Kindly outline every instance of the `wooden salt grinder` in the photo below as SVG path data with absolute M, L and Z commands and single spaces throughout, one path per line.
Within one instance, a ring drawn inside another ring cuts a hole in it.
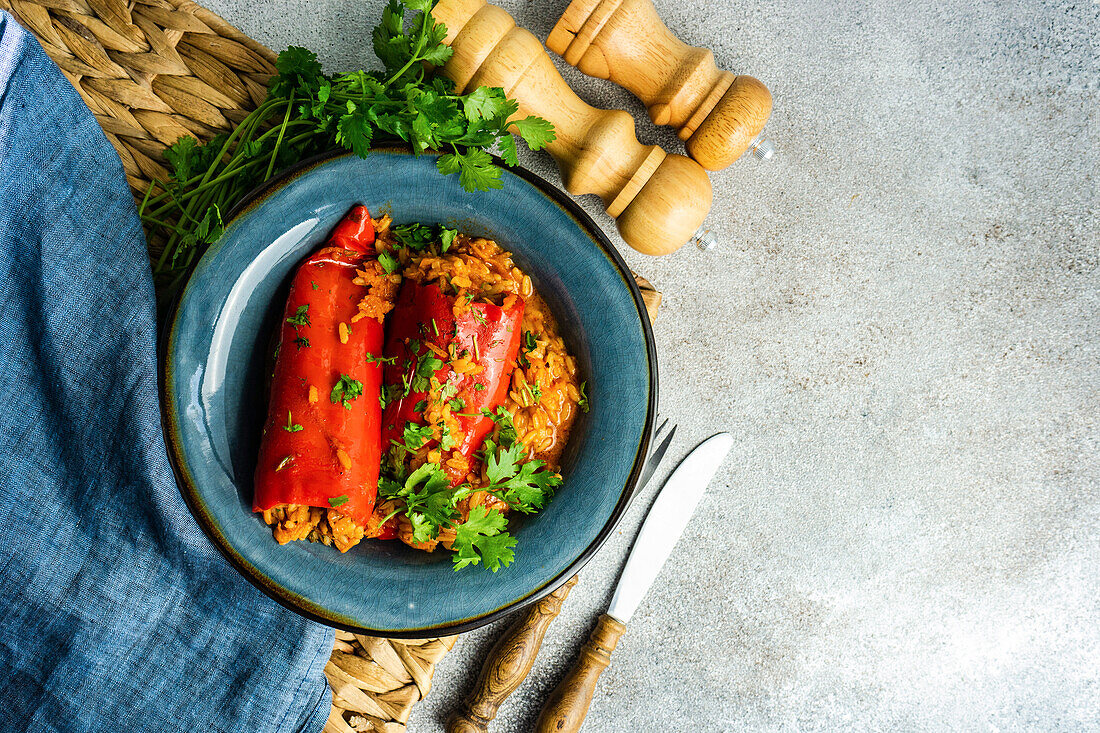
M 631 247 L 645 254 L 658 255 L 673 252 L 694 236 L 709 211 L 712 200 L 711 182 L 697 162 L 683 156 L 665 153 L 659 146 L 644 146 L 636 140 L 633 119 L 627 112 L 596 109 L 579 99 L 560 76 L 541 43 L 531 32 L 518 27 L 507 12 L 482 0 L 441 0 L 432 11 L 433 18 L 447 26 L 446 42 L 454 51 L 442 71 L 455 82 L 459 94 L 478 86 L 500 87 L 520 104 L 518 116 L 537 115 L 553 123 L 558 138 L 545 148 L 557 161 L 565 187 L 573 196 L 593 192 L 602 198 L 608 214 L 615 218 L 620 234 Z
M 608 79 L 641 98 L 655 124 L 672 126 L 686 143 L 688 154 L 708 170 L 723 170 L 751 147 L 758 158 L 768 159 L 774 150 L 759 136 L 773 106 L 769 89 L 752 76 L 738 76 L 717 68 L 711 51 L 682 43 L 662 22 L 650 0 L 573 0 L 549 35 L 546 46 L 589 76 Z

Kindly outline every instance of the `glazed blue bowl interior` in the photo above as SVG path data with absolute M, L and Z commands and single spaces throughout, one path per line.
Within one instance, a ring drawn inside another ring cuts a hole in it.
M 564 581 L 602 544 L 623 509 L 648 444 L 656 393 L 655 361 L 649 327 L 637 292 L 618 257 L 579 210 L 532 175 L 504 171 L 502 190 L 472 194 L 461 189 L 456 176 L 439 176 L 434 156 L 415 157 L 400 151 L 378 151 L 365 160 L 350 155 L 326 159 L 267 187 L 228 227 L 223 237 L 203 256 L 180 299 L 171 323 L 163 369 L 168 441 L 178 477 L 190 507 L 212 540 L 247 577 L 279 601 L 321 622 L 380 634 L 409 635 L 462 630 L 486 623 L 510 607 L 537 599 Z M 322 241 L 345 212 L 355 203 L 364 203 L 375 215 L 389 211 L 397 222 L 439 222 L 497 240 L 532 278 L 557 319 L 587 387 L 592 409 L 578 420 L 562 460 L 564 486 L 542 513 L 515 523 L 518 542 L 514 564 L 495 573 L 478 566 L 454 572 L 448 552 L 422 553 L 395 542 L 366 540 L 345 554 L 319 544 L 296 542 L 280 547 L 258 515 L 251 512 L 252 478 L 265 410 L 265 373 L 270 367 L 271 343 L 296 265 Z

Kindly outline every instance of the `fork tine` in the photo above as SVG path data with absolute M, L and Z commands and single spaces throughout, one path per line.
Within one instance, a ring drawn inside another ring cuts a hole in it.
M 655 445 L 659 443 L 662 437 L 663 432 L 668 425 L 669 419 L 666 418 L 657 428 L 654 432 L 651 442 L 652 445 Z
M 636 487 L 644 487 L 652 476 L 663 458 L 676 432 L 677 427 L 674 423 L 671 430 L 658 442 L 654 439 L 654 446 L 648 458 Z M 667 419 L 662 425 L 662 429 L 668 422 Z

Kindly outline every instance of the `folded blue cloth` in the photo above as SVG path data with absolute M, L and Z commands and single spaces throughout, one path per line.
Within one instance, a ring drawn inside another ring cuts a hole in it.
M 320 731 L 331 703 L 322 670 L 332 646 L 332 631 L 287 611 L 248 584 L 213 548 L 187 510 L 173 479 L 162 434 L 157 390 L 155 305 L 143 235 L 119 159 L 86 106 L 33 38 L 6 13 L 0 15 L 0 341 L 0 731 Z

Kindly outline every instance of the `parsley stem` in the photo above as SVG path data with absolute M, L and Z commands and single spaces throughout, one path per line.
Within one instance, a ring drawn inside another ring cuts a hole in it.
M 395 81 L 403 75 L 416 62 L 425 60 L 421 56 L 427 33 L 427 24 L 431 14 L 427 12 L 422 12 L 422 25 L 416 49 L 411 56 L 408 62 L 396 73 L 382 85 L 383 89 L 387 88 Z
M 284 117 L 283 124 L 278 128 L 279 132 L 271 156 L 270 161 L 263 180 L 266 181 L 270 179 L 274 168 L 277 156 L 290 120 L 290 116 L 293 109 L 294 101 L 294 93 L 291 92 Z

